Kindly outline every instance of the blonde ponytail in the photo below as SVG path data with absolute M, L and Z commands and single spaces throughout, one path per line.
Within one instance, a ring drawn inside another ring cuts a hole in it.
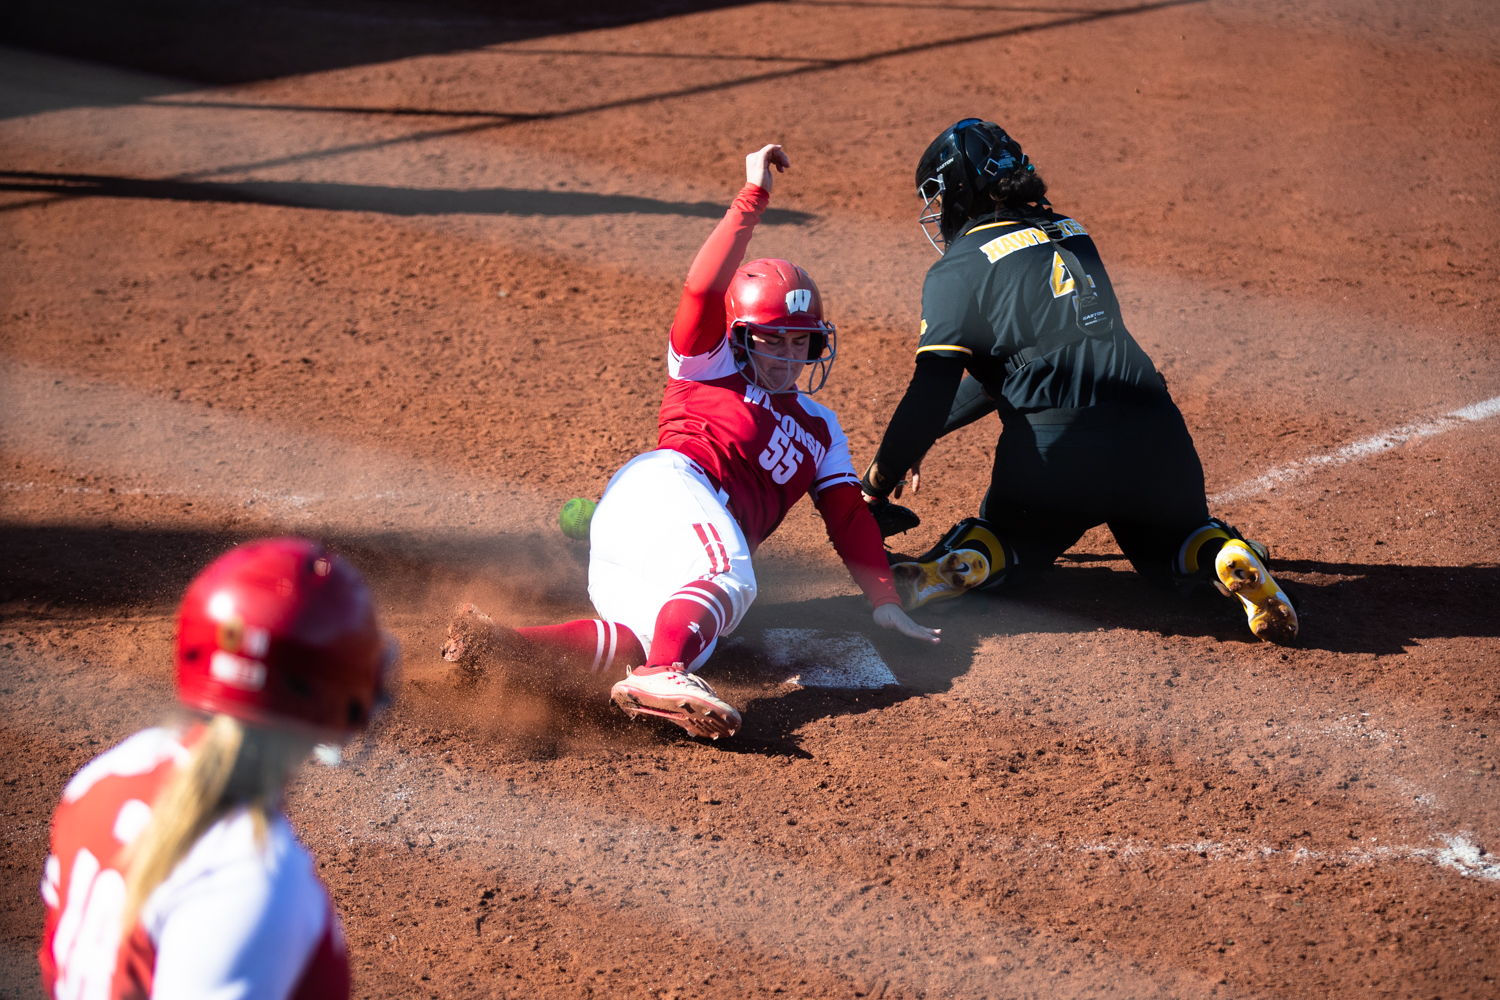
M 211 719 L 201 740 L 194 746 L 187 764 L 175 773 L 153 804 L 151 820 L 123 854 L 126 876 L 125 933 L 130 934 L 143 904 L 210 827 L 226 815 L 243 806 L 250 811 L 258 843 L 263 842 L 290 775 L 311 750 L 312 739 L 283 730 L 251 726 L 222 713 Z

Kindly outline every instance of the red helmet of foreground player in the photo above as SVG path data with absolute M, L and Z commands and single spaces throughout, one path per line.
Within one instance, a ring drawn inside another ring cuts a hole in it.
M 822 298 L 817 285 L 804 269 L 785 260 L 763 258 L 751 262 L 738 269 L 727 290 L 725 300 L 728 331 L 736 354 L 742 362 L 756 352 L 750 347 L 749 334 L 756 330 L 779 333 L 792 331 L 810 333 L 808 360 L 815 366 L 809 377 L 807 392 L 817 392 L 826 380 L 829 368 L 836 355 L 836 328 L 824 319 Z
M 386 698 L 386 673 L 394 659 L 394 646 L 383 637 L 377 625 L 371 592 L 357 570 L 319 543 L 299 538 L 276 538 L 245 543 L 217 559 L 189 584 L 179 612 L 176 664 L 178 697 L 186 706 L 262 724 L 300 723 L 331 734 L 346 735 L 365 726 Z

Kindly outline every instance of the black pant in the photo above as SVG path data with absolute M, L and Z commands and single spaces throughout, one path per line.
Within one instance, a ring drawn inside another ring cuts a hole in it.
M 1191 533 L 1208 522 L 1202 466 L 1179 410 L 1172 404 L 1145 407 L 1105 404 L 1077 410 L 1053 410 L 1009 419 L 997 444 L 991 483 L 979 513 L 1017 553 L 1019 574 L 1007 574 L 1006 583 L 1021 582 L 1047 569 L 1091 527 L 1107 523 L 1121 548 L 1136 570 L 1158 585 L 1171 586 L 1178 549 Z

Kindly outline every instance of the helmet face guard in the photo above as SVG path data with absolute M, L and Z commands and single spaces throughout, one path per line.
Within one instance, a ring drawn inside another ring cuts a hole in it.
M 944 195 L 944 181 L 941 173 L 927 178 L 920 183 L 918 189 L 919 193 L 924 200 L 923 209 L 918 221 L 928 241 L 940 255 L 944 253 L 948 242 L 943 221 Z
M 741 372 L 751 368 L 749 380 L 773 393 L 795 390 L 811 395 L 823 388 L 836 356 L 836 326 L 826 321 L 818 321 L 817 326 L 795 325 L 779 325 L 738 320 L 731 323 L 730 332 L 732 348 Z M 783 336 L 809 335 L 808 357 L 804 361 L 754 349 L 753 333 L 768 333 Z M 762 384 L 757 377 L 762 369 L 755 359 L 764 359 L 777 365 L 788 363 L 788 373 L 781 385 L 774 387 Z M 804 368 L 808 371 L 806 387 L 796 386 Z

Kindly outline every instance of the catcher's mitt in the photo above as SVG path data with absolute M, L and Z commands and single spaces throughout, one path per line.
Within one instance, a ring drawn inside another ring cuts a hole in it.
M 883 500 L 870 506 L 871 512 L 879 528 L 883 538 L 907 531 L 919 526 L 921 522 L 919 516 L 909 508 L 893 503 L 888 500 Z

